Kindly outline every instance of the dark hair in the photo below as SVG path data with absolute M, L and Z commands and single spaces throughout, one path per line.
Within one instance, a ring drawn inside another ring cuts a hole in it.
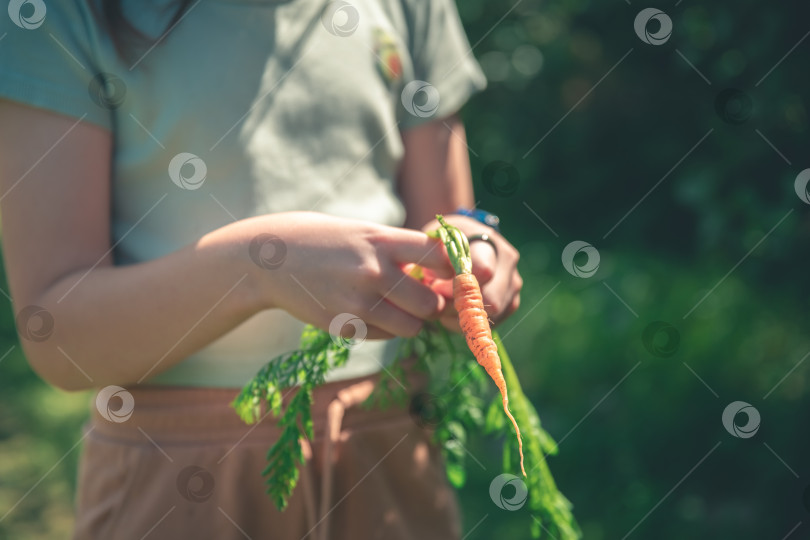
M 131 59 L 135 51 L 142 48 L 147 48 L 153 44 L 156 39 L 146 35 L 128 20 L 123 10 L 123 0 L 87 0 L 92 12 L 103 29 L 108 33 L 112 40 L 119 57 L 125 60 Z M 190 7 L 192 0 L 173 0 L 167 10 L 172 13 L 161 35 L 167 31 L 179 21 Z

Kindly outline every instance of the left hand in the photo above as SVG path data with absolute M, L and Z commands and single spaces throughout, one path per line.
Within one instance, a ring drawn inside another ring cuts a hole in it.
M 488 242 L 474 241 L 470 245 L 473 272 L 481 287 L 484 306 L 491 321 L 497 325 L 518 309 L 523 281 L 517 269 L 519 253 L 503 236 L 490 227 L 466 216 L 454 215 L 445 215 L 446 221 L 457 227 L 467 236 L 486 233 L 497 245 L 497 253 Z M 440 322 L 449 330 L 460 332 L 457 313 L 452 302 L 453 287 L 451 280 L 436 279 L 431 285 L 434 290 L 447 298 L 446 309 L 440 314 Z M 437 221 L 433 220 L 421 229 L 426 232 L 437 229 L 439 225 Z

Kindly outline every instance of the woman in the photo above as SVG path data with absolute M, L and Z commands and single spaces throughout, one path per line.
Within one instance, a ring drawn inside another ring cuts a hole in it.
M 445 280 L 453 275 L 443 250 L 418 230 L 436 227 L 432 216 L 474 206 L 463 124 L 454 113 L 485 84 L 450 0 L 263 1 L 149 2 L 13 1 L 0 30 L 6 52 L 0 59 L 0 179 L 4 252 L 18 326 L 30 365 L 48 382 L 65 390 L 101 389 L 85 437 L 80 470 L 76 538 L 167 538 L 199 536 L 217 538 L 459 538 L 457 507 L 427 434 L 401 410 L 366 412 L 357 407 L 392 354 L 394 336 L 414 336 L 427 319 L 455 325 L 448 280 L 429 287 L 406 276 L 402 266 L 416 262 Z M 238 389 L 269 359 L 295 347 L 304 322 L 326 329 L 345 312 L 359 319 L 369 338 L 315 395 L 316 438 L 309 442 L 301 483 L 284 514 L 275 510 L 263 492 L 264 454 L 279 432 L 269 419 L 252 428 L 242 425 L 228 405 Z M 470 235 L 486 234 L 487 242 L 473 242 L 472 255 L 491 318 L 498 323 L 518 307 L 521 280 L 516 269 L 517 251 L 491 227 L 472 217 L 453 215 L 449 220 Z

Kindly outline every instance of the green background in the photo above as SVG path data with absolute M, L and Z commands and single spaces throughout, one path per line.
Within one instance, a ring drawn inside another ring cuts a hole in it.
M 810 413 L 807 321 L 809 209 L 794 191 L 794 179 L 808 164 L 808 62 L 810 58 L 806 4 L 744 1 L 717 3 L 564 0 L 544 3 L 528 0 L 506 3 L 465 0 L 459 7 L 474 51 L 490 79 L 489 88 L 464 109 L 479 206 L 501 215 L 504 233 L 522 252 L 520 267 L 525 283 L 521 309 L 500 328 L 526 390 L 561 450 L 549 463 L 561 489 L 573 503 L 586 538 L 718 539 L 807 538 L 810 530 L 810 465 Z M 0 296 L 0 538 L 65 538 L 70 528 L 78 439 L 91 395 L 54 391 L 32 373 L 20 351 L 9 301 Z M 494 506 L 487 491 L 498 470 L 500 441 L 476 439 L 468 448 L 483 466 L 470 461 L 470 479 L 460 495 L 469 539 L 527 538 L 527 509 L 509 512 Z M 652 4 L 670 15 L 674 29 L 667 43 L 655 47 L 640 40 L 632 25 L 637 12 Z M 574 277 L 561 264 L 562 249 L 575 239 L 592 243 L 602 258 L 597 272 L 590 278 Z M 727 404 L 741 399 L 761 413 L 760 429 L 751 439 L 733 437 L 720 420 Z M 677 346 L 659 331 L 645 347 L 644 330 L 657 320 L 672 326 Z M 723 102 L 722 92 L 737 88 L 746 98 Z

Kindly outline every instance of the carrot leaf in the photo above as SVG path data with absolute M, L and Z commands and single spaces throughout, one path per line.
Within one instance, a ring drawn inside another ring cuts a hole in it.
M 558 489 L 546 462 L 545 455 L 556 453 L 557 445 L 541 426 L 540 420 L 534 407 L 523 392 L 520 383 L 510 359 L 497 332 L 493 330 L 493 338 L 497 345 L 505 380 L 510 392 L 510 410 L 525 432 L 525 447 L 528 475 L 526 479 L 529 497 L 529 507 L 533 514 L 532 530 L 534 538 L 541 538 L 541 529 L 547 531 L 550 538 L 556 538 L 560 540 L 574 540 L 580 538 L 581 533 L 571 511 L 572 505 Z M 506 437 L 504 456 L 514 456 L 517 452 L 517 445 L 512 437 Z
M 269 450 L 267 456 L 268 463 L 262 474 L 266 477 L 267 491 L 277 508 L 283 511 L 300 478 L 298 466 L 305 463 L 301 438 L 313 438 L 313 425 L 311 413 L 313 388 L 324 383 L 329 370 L 344 364 L 348 358 L 349 349 L 342 345 L 341 340 L 333 340 L 330 334 L 308 325 L 302 333 L 299 349 L 273 359 L 265 365 L 232 402 L 232 406 L 243 421 L 249 424 L 260 422 L 268 413 L 276 417 L 281 433 L 278 439 Z M 292 394 L 284 407 L 284 400 Z
M 437 230 L 438 236 L 442 241 L 446 249 L 451 263 L 454 269 L 456 274 L 469 274 L 472 270 L 472 264 L 469 245 L 468 241 L 465 235 L 456 227 L 447 223 L 441 214 L 436 216 L 440 226 Z

